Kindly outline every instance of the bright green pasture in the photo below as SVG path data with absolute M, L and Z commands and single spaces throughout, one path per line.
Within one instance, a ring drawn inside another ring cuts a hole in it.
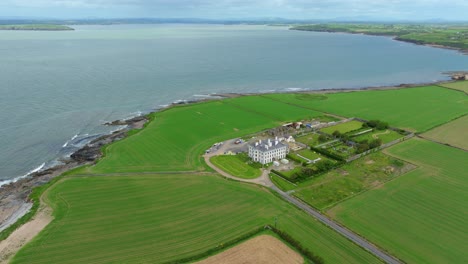
M 405 164 L 392 157 L 385 155 L 380 152 L 377 152 L 354 161 L 318 177 L 315 177 L 298 185 L 294 194 L 297 197 L 316 208 L 322 210 L 357 194 L 380 185 L 394 178 L 414 167 L 409 164 Z
M 430 139 L 443 143 L 462 148 L 468 151 L 468 137 L 466 133 L 468 132 L 468 115 L 460 118 L 443 125 L 439 127 L 433 129 L 423 134 L 424 137 Z
M 273 173 L 272 172 L 269 176 L 273 183 L 279 188 L 284 191 L 287 191 L 295 189 L 296 187 L 295 185 L 289 182 Z
M 323 115 L 317 112 L 258 97 L 247 99 L 241 97 L 228 100 L 202 103 L 173 108 L 153 114 L 154 120 L 142 131 L 135 135 L 113 144 L 107 148 L 105 158 L 90 170 L 95 173 L 126 172 L 184 171 L 203 170 L 201 154 L 215 142 L 224 140 L 256 132 L 279 125 L 286 116 L 290 116 L 289 120 L 296 118 Z M 260 113 L 255 103 L 257 101 L 264 107 Z
M 269 119 L 282 122 L 291 122 L 300 120 L 305 119 L 312 119 L 315 117 L 319 117 L 322 119 L 329 119 L 329 117 L 325 116 L 321 113 L 315 111 L 294 106 L 279 102 L 272 102 L 272 100 L 261 96 L 245 96 L 226 100 L 225 99 L 224 103 L 230 105 L 238 107 L 246 112 L 254 114 L 256 116 L 263 116 Z
M 246 160 L 240 155 L 220 155 L 218 156 L 213 156 L 210 160 L 213 164 L 225 172 L 233 176 L 240 177 L 238 178 L 253 179 L 258 177 L 261 175 L 261 171 L 259 168 L 255 168 L 246 163 Z
M 454 82 L 441 84 L 441 86 L 445 87 L 462 91 L 466 93 L 468 93 L 468 81 L 457 81 L 459 82 Z
M 318 139 L 320 135 L 315 133 L 311 133 L 309 134 L 295 138 L 296 141 L 307 145 L 309 146 L 318 144 L 319 143 Z
M 424 87 L 395 89 L 391 90 L 362 91 L 343 93 L 337 93 L 320 95 L 308 94 L 270 94 L 265 96 L 275 100 L 279 100 L 318 111 L 322 111 L 336 114 L 348 117 L 357 117 L 369 120 L 376 119 L 387 122 L 394 127 L 404 128 L 417 131 L 424 131 L 447 122 L 468 112 L 468 100 L 465 94 L 455 91 L 435 86 L 428 86 Z
M 47 199 L 54 210 L 54 220 L 30 243 L 23 247 L 11 263 L 162 263 L 199 254 L 266 224 L 274 224 L 274 218 L 278 216 L 278 227 L 300 241 L 304 246 L 325 259 L 327 263 L 375 263 L 379 261 L 364 250 L 318 222 L 302 211 L 283 201 L 268 191 L 260 187 L 228 180 L 212 175 L 182 175 L 165 175 L 85 177 L 75 177 L 67 178 L 49 190 Z
M 321 131 L 331 135 L 334 131 L 337 131 L 341 133 L 342 134 L 359 129 L 361 128 L 363 123 L 358 121 L 353 120 L 351 121 L 339 124 L 321 129 Z
M 341 222 L 408 263 L 468 263 L 468 217 L 467 213 L 468 189 L 468 152 L 420 139 L 412 139 L 388 149 L 389 153 L 398 157 L 419 165 L 419 168 L 399 177 L 380 188 L 374 189 L 338 205 L 328 212 Z
M 404 136 L 392 130 L 388 130 L 380 131 L 376 130 L 368 133 L 357 136 L 352 138 L 353 141 L 359 142 L 364 140 L 368 140 L 369 142 L 376 139 L 381 139 L 383 144 L 388 143 L 397 139 L 404 137 Z

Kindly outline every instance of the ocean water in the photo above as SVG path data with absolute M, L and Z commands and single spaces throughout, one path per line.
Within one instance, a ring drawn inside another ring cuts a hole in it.
M 453 70 L 468 70 L 468 57 L 454 51 L 421 46 L 394 41 L 389 38 L 358 35 L 290 31 L 283 27 L 235 25 L 115 25 L 111 26 L 75 26 L 75 32 L 0 31 L 0 182 L 13 179 L 34 170 L 51 166 L 58 157 L 68 155 L 91 139 L 117 128 L 103 126 L 103 122 L 129 117 L 154 110 L 180 99 L 195 99 L 214 93 L 284 91 L 302 89 L 349 88 L 437 81 L 447 79 L 441 72 Z

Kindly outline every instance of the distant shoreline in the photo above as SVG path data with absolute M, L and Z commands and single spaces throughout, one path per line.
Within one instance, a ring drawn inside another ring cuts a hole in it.
M 22 24 L 20 25 L 0 25 L 0 30 L 9 31 L 72 31 L 76 30 L 74 28 L 63 25 L 47 24 Z
M 444 49 L 455 50 L 459 52 L 464 55 L 468 55 L 468 49 L 434 43 L 427 43 L 423 41 L 406 38 L 402 36 L 381 34 L 372 32 L 368 33 L 366 32 L 362 32 L 344 31 L 329 29 L 317 29 L 301 28 L 301 26 L 293 26 L 289 28 L 289 30 L 304 31 L 314 32 L 331 33 L 339 33 L 357 35 L 375 36 L 380 37 L 388 37 L 396 41 L 398 41 L 424 46 Z

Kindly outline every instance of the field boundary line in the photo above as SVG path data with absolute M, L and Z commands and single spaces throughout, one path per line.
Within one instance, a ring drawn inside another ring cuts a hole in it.
M 385 181 L 371 188 L 364 190 L 346 198 L 342 200 L 325 207 L 323 209 L 319 210 L 323 212 L 328 216 L 329 216 L 326 211 L 330 210 L 334 207 L 346 201 L 361 195 L 369 191 L 374 190 L 383 186 L 390 182 L 391 182 L 400 178 L 415 170 L 419 169 L 421 166 L 397 157 L 384 153 L 384 154 L 394 158 L 405 162 L 415 167 L 395 177 Z M 300 199 L 300 198 L 295 196 L 295 197 Z
M 465 149 L 457 146 L 452 145 L 448 143 L 444 143 L 436 140 L 434 139 L 428 138 L 422 135 L 417 135 L 418 138 L 425 140 L 430 141 L 434 143 L 442 145 L 453 148 L 458 149 L 463 151 L 468 152 L 468 150 Z
M 281 190 L 278 187 L 274 186 L 270 188 L 286 201 L 294 205 L 299 209 L 302 210 L 323 224 L 346 238 L 350 241 L 372 254 L 381 260 L 386 263 L 393 264 L 398 264 L 403 263 L 401 260 L 390 254 L 385 250 L 379 247 L 366 239 L 366 238 L 346 227 L 328 217 L 301 200 L 296 198 Z
M 434 86 L 440 87 L 440 88 L 452 90 L 463 93 L 467 95 L 468 95 L 468 93 L 462 90 L 461 90 L 454 88 L 441 85 L 443 84 L 441 83 L 437 84 L 434 84 Z M 457 81 L 453 82 L 449 82 L 452 83 L 456 83 Z
M 288 102 L 282 101 L 282 100 L 269 97 L 268 97 L 263 94 L 260 95 L 260 97 L 268 99 L 274 101 L 279 102 L 284 104 L 293 106 L 304 109 L 310 110 L 327 115 L 341 119 L 347 119 L 350 117 L 341 116 L 333 113 L 322 111 L 324 110 L 319 110 L 312 108 L 296 104 Z M 290 93 L 293 94 L 299 94 L 297 93 Z
M 455 121 L 468 115 L 468 113 L 465 113 L 453 118 L 445 122 L 434 126 L 423 131 L 417 132 L 414 134 L 420 135 L 428 132 L 432 130 L 447 124 L 453 121 Z

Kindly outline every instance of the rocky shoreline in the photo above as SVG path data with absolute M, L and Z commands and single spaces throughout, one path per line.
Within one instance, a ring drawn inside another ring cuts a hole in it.
M 144 115 L 128 119 L 112 121 L 103 124 L 109 126 L 126 126 L 125 128 L 103 136 L 93 140 L 83 147 L 70 155 L 70 159 L 62 160 L 62 164 L 37 172 L 15 182 L 0 187 L 0 225 L 7 221 L 12 223 L 12 216 L 17 215 L 16 212 L 25 206 L 25 204 L 30 203 L 29 196 L 33 188 L 44 184 L 65 172 L 80 166 L 93 164 L 102 157 L 102 147 L 126 137 L 128 132 L 133 129 L 142 129 L 146 123 L 150 120 L 148 115 Z M 285 91 L 282 93 L 326 93 L 349 92 L 376 90 L 386 90 L 408 88 L 429 85 L 436 85 L 443 82 L 429 83 L 407 84 L 402 84 L 395 86 L 387 86 L 356 88 L 341 88 L 314 90 L 292 91 Z M 227 93 L 213 94 L 211 99 L 206 98 L 198 100 L 184 100 L 173 103 L 166 107 L 155 111 L 161 111 L 179 105 L 183 105 L 212 100 L 216 98 L 230 98 L 248 95 L 255 95 L 266 94 L 265 93 Z M 451 76 L 452 80 L 465 80 L 464 78 L 468 76 L 468 71 L 464 72 L 449 72 L 443 73 Z
M 14 222 L 12 217 L 19 219 L 23 215 L 14 214 L 26 204 L 30 203 L 29 197 L 33 188 L 44 184 L 65 172 L 80 166 L 92 164 L 102 157 L 101 149 L 103 146 L 122 139 L 126 137 L 128 132 L 133 129 L 141 129 L 149 120 L 148 116 L 139 116 L 126 120 L 119 120 L 104 124 L 111 126 L 119 126 L 126 125 L 124 129 L 105 135 L 93 140 L 85 146 L 72 154 L 69 159 L 61 160 L 62 164 L 37 172 L 33 173 L 27 177 L 0 187 L 0 224 L 7 222 Z

